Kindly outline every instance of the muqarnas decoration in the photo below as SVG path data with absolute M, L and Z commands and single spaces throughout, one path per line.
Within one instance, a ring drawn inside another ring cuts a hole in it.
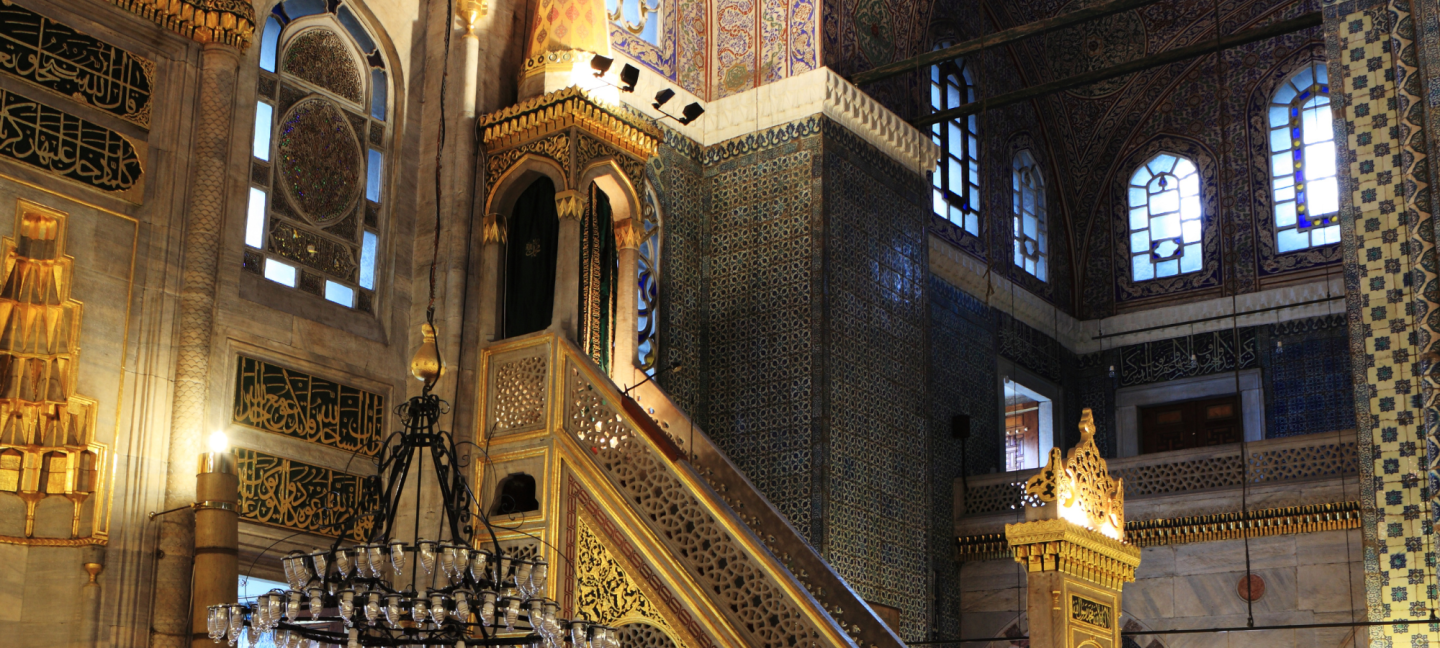
M 105 446 L 94 441 L 98 402 L 76 394 L 83 304 L 71 298 L 73 283 L 73 258 L 63 254 L 67 215 L 21 200 L 17 208 L 17 235 L 0 240 L 0 350 L 0 492 L 16 493 L 24 502 L 26 512 L 23 538 L 6 537 L 10 541 L 34 538 L 37 506 L 48 496 L 68 497 L 74 505 L 69 538 L 80 538 L 84 501 L 98 490 Z M 97 505 L 94 520 L 103 519 Z M 104 535 L 92 529 L 87 535 Z

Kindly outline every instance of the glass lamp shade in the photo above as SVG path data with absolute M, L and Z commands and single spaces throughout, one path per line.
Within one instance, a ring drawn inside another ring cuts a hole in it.
M 437 593 L 430 596 L 430 616 L 437 625 L 443 625 L 447 617 L 448 613 L 443 597 Z
M 396 577 L 403 575 L 406 566 L 405 545 L 401 542 L 395 541 L 390 543 L 389 549 L 391 564 L 393 572 Z M 379 575 L 377 572 L 376 576 L 378 579 Z
M 436 545 L 433 541 L 422 540 L 417 543 L 417 549 L 418 561 L 425 571 L 427 575 L 434 573 L 437 560 Z
M 374 578 L 381 578 L 383 574 L 383 568 L 384 556 L 383 558 L 384 546 L 377 544 L 367 546 L 369 557 L 368 563 L 372 574 Z
M 381 615 L 381 594 L 377 592 L 370 592 L 368 598 L 364 605 L 364 613 L 367 622 L 373 625 L 378 622 Z
M 312 587 L 307 592 L 309 596 L 308 607 L 312 620 L 316 620 L 320 617 L 323 610 L 323 591 L 317 587 Z
M 473 553 L 471 557 L 470 568 L 471 577 L 477 582 L 485 580 L 488 575 L 486 570 L 490 556 L 489 552 L 481 550 Z
M 349 627 L 353 626 L 354 606 L 355 591 L 351 590 L 345 590 L 340 593 L 338 608 L 345 626 Z M 372 617 L 371 622 L 375 620 Z
M 350 554 L 346 550 L 336 551 L 335 564 L 341 579 L 348 579 L 351 573 L 352 565 Z

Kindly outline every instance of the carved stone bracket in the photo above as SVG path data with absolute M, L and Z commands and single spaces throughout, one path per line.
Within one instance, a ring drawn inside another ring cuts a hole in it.
M 634 218 L 614 222 L 614 231 L 617 247 L 621 249 L 638 249 L 645 239 L 644 226 Z
M 503 214 L 497 213 L 487 213 L 484 218 L 482 224 L 482 244 L 488 244 L 495 243 L 503 245 L 507 242 L 507 230 L 505 220 Z

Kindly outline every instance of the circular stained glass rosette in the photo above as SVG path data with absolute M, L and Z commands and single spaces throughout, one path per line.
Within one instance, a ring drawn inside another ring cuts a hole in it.
M 311 221 L 324 225 L 340 220 L 352 212 L 359 196 L 362 175 L 360 145 L 343 112 L 328 100 L 316 97 L 304 100 L 295 105 L 281 122 L 278 135 L 279 172 L 291 202 Z

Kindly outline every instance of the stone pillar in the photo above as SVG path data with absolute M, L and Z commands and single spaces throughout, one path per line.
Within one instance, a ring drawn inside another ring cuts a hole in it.
M 479 337 L 479 341 L 482 346 L 496 340 L 498 336 L 499 320 L 503 307 L 503 297 L 499 281 L 501 264 L 507 239 L 504 215 L 497 213 L 490 213 L 485 216 L 482 226 L 482 243 L 480 277 L 481 281 L 481 294 Z
M 577 342 L 579 299 L 579 288 L 580 228 L 585 208 L 585 194 L 574 189 L 556 192 L 556 201 L 559 226 L 556 263 L 555 292 L 551 329 L 559 332 L 572 342 Z
M 193 151 L 185 225 L 182 282 L 178 318 L 175 382 L 164 506 L 167 510 L 195 502 L 195 480 L 188 470 L 201 448 L 209 382 L 217 267 L 226 203 L 235 87 L 240 57 L 235 48 L 211 43 L 204 47 L 192 146 Z M 179 648 L 190 644 L 191 563 L 193 544 L 193 514 L 186 509 L 161 517 L 152 627 L 153 648 Z
M 1124 542 L 1123 486 L 1108 475 L 1106 464 L 1093 442 L 1094 427 L 1092 413 L 1087 407 L 1081 416 L 1082 441 L 1064 458 L 1059 448 L 1051 451 L 1048 466 L 1026 484 L 1026 523 L 1005 525 L 1006 540 L 1027 572 L 1027 606 L 1029 644 L 1032 648 L 1121 647 L 1121 594 L 1124 583 L 1134 581 L 1134 573 L 1140 562 L 1141 550 Z
M 638 249 L 644 237 L 644 226 L 635 215 L 630 218 L 616 222 L 614 228 L 619 263 L 616 308 L 614 323 L 614 340 L 611 363 L 611 379 L 624 389 L 634 385 L 640 378 L 636 368 L 636 360 L 638 340 Z
M 202 454 L 196 481 L 195 544 L 192 617 L 192 648 L 214 648 L 214 643 L 207 635 L 207 615 L 209 606 L 236 603 L 238 594 L 238 482 L 235 458 L 231 451 Z

